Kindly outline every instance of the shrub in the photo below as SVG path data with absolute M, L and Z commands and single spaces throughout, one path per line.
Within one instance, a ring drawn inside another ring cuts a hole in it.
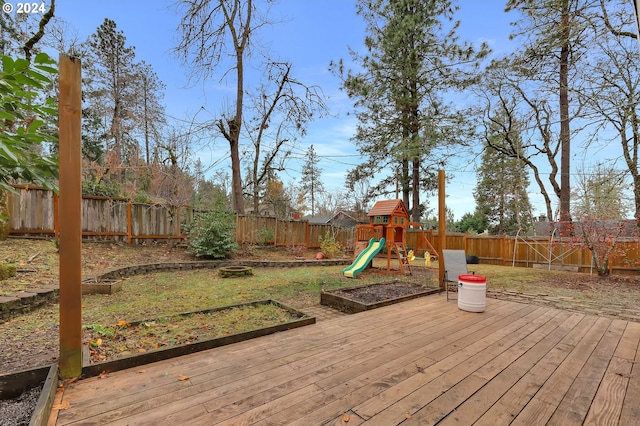
M 275 236 L 273 231 L 268 229 L 265 228 L 267 227 L 263 227 L 263 228 L 257 231 L 257 239 L 258 243 L 260 246 L 264 246 L 273 241 Z
M 291 244 L 293 245 L 287 247 L 287 250 L 290 254 L 291 255 L 295 257 L 303 257 L 307 250 L 305 245 L 299 245 Z
M 16 265 L 12 264 L 4 264 L 0 263 L 0 280 L 4 280 L 15 276 L 17 272 L 17 268 Z
M 325 257 L 329 259 L 336 257 L 342 253 L 342 248 L 339 243 L 335 241 L 335 239 L 328 230 L 323 238 L 321 235 L 319 238 L 321 250 Z
M 154 204 L 154 201 L 152 197 L 147 193 L 143 191 L 138 191 L 134 196 L 132 201 L 136 203 L 150 204 Z
M 82 194 L 88 196 L 99 196 L 115 198 L 117 197 L 121 197 L 121 185 L 117 182 L 101 181 L 88 179 L 82 181 Z
M 227 257 L 236 250 L 237 246 L 235 239 L 235 225 L 234 214 L 225 210 L 222 206 L 217 206 L 216 209 L 199 215 L 194 219 L 193 223 L 185 228 L 189 236 L 189 250 L 198 257 L 206 257 L 215 259 L 219 259 Z

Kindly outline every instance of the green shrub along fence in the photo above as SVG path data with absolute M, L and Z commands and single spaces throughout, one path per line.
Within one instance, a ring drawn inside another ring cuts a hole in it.
M 136 203 L 124 198 L 90 197 L 84 196 L 82 202 L 82 230 L 84 239 L 106 239 L 136 244 L 149 240 L 183 240 L 187 238 L 182 225 L 191 223 L 197 211 L 190 207 L 169 208 L 165 206 Z M 447 249 L 462 249 L 469 255 L 478 256 L 481 263 L 510 266 L 552 268 L 560 267 L 585 272 L 591 272 L 591 253 L 586 249 L 576 249 L 560 240 L 543 237 L 471 236 L 463 233 L 446 233 L 446 245 Z M 308 248 L 320 248 L 320 240 L 328 233 L 347 251 L 353 249 L 356 236 L 355 228 L 340 228 L 325 224 L 310 224 L 305 221 L 283 220 L 270 217 L 236 216 L 236 242 L 280 246 L 302 246 Z M 56 238 L 58 234 L 57 196 L 52 192 L 38 187 L 17 185 L 18 194 L 8 194 L 8 206 L 10 234 L 16 236 L 42 236 Z M 636 239 L 627 239 L 617 243 L 626 255 L 612 257 L 611 272 L 618 274 L 637 274 L 640 270 L 640 241 Z M 437 254 L 442 247 L 437 231 L 408 230 L 406 234 L 407 248 L 415 250 L 418 256 L 424 256 L 424 251 L 433 247 Z

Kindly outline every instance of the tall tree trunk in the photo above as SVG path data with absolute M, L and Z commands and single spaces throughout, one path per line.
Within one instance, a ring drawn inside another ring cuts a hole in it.
M 401 177 L 402 195 L 403 202 L 408 209 L 410 205 L 410 187 L 409 182 L 410 184 L 409 173 L 409 161 L 405 158 L 403 158 L 402 163 Z
M 237 72 L 237 81 L 236 104 L 236 109 L 234 118 L 229 121 L 229 138 L 232 167 L 232 198 L 234 211 L 239 215 L 245 215 L 241 174 L 239 150 L 239 143 L 242 121 L 243 105 L 244 83 L 243 48 L 236 48 Z
M 412 214 L 411 212 L 412 221 L 417 223 L 420 222 L 420 185 L 419 187 L 420 179 L 420 157 L 417 156 L 413 159 L 412 164 L 412 204 Z
M 570 53 L 569 38 L 569 30 L 570 26 L 569 17 L 569 7 L 568 0 L 563 0 L 562 5 L 562 12 L 561 31 L 562 43 L 560 55 L 560 71 L 559 78 L 560 86 L 559 90 L 560 122 L 561 160 L 561 170 L 560 217 L 560 221 L 569 221 L 571 216 L 570 203 L 570 130 L 569 107 L 568 85 L 569 57 Z

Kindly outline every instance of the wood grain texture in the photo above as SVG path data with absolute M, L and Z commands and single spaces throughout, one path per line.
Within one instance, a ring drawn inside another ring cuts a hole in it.
M 623 425 L 636 423 L 640 383 L 637 366 L 640 324 L 524 304 L 488 299 L 485 313 L 471 313 L 459 310 L 455 302 L 445 302 L 445 295 L 433 295 L 378 309 L 320 322 L 313 325 L 149 365 L 141 369 L 123 370 L 103 379 L 84 379 L 63 390 L 60 402 L 65 408 L 55 412 L 49 424 L 171 425 L 186 424 L 193 425 L 329 425 L 462 424 L 602 424 Z

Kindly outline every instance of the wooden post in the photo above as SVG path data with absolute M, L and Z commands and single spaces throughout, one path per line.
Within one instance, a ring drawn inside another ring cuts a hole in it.
M 59 184 L 60 188 L 59 207 L 59 250 L 60 254 L 59 269 L 60 292 L 59 296 L 60 316 L 60 346 L 59 371 L 62 379 L 78 378 L 82 372 L 82 303 L 81 250 L 82 238 L 81 215 L 81 66 L 80 59 L 61 54 L 59 60 Z
M 132 244 L 132 206 L 131 201 L 129 198 L 127 201 L 127 244 L 130 245 Z
M 278 233 L 278 220 L 279 219 L 275 218 L 274 233 L 274 247 L 277 247 Z
M 310 243 L 310 233 L 309 222 L 307 221 L 305 221 L 305 245 L 308 250 Z
M 59 239 L 59 197 L 58 195 L 54 193 L 53 195 L 53 199 L 54 221 L 54 235 L 56 239 Z
M 507 254 L 507 237 L 506 232 L 504 235 L 503 233 L 502 244 L 502 266 L 506 266 Z
M 445 274 L 443 258 L 442 254 L 444 249 L 446 249 L 446 215 L 445 192 L 445 175 L 444 170 L 438 170 L 438 214 L 439 218 L 438 225 L 440 240 L 439 266 L 439 280 L 441 288 L 444 289 L 444 276 Z

